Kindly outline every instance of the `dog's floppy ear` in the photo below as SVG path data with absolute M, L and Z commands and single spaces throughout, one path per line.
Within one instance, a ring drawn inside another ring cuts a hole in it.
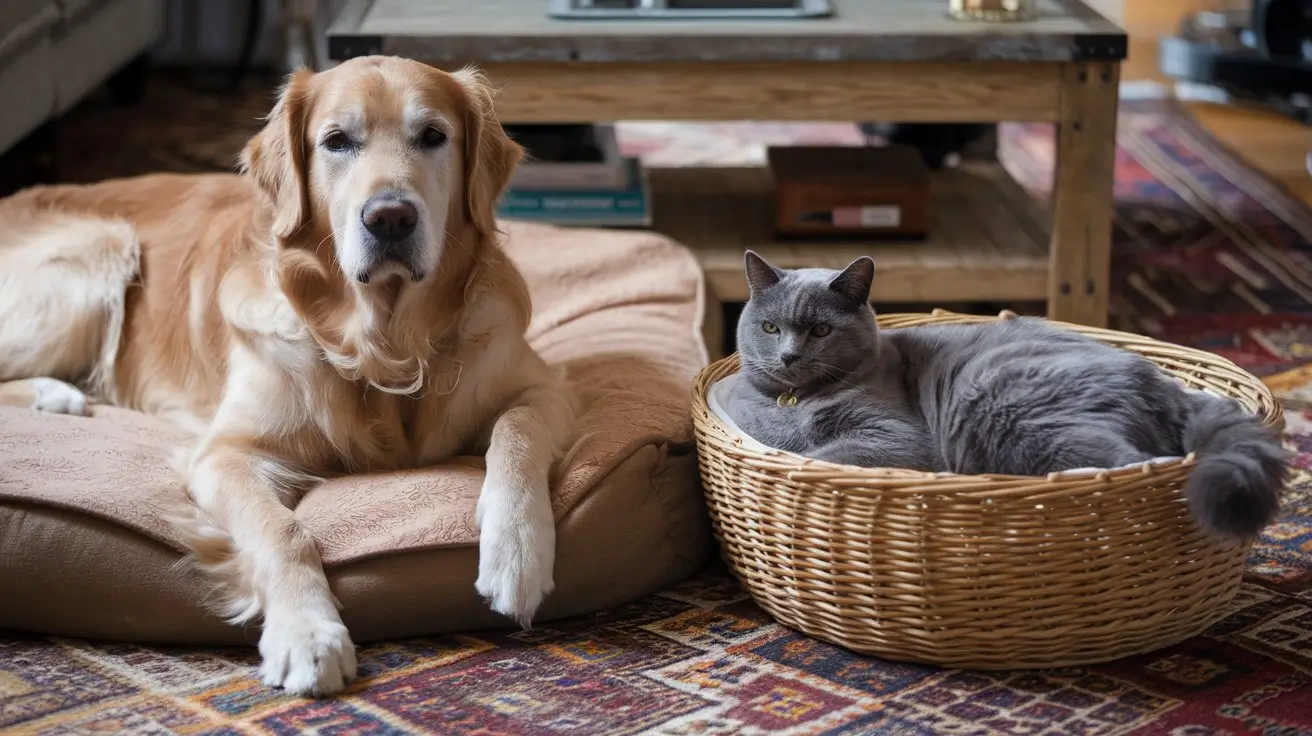
M 463 177 L 466 217 L 480 237 L 490 237 L 496 230 L 495 218 L 497 203 L 504 191 L 516 166 L 523 156 L 523 149 L 508 137 L 495 117 L 492 90 L 481 73 L 473 68 L 468 67 L 452 74 L 464 90 L 467 103 L 464 119 L 464 166 Z
M 251 176 L 274 210 L 273 233 L 278 238 L 288 238 L 307 223 L 310 215 L 305 129 L 308 115 L 310 82 L 313 72 L 301 69 L 290 75 L 280 94 L 279 99 L 266 119 L 265 127 L 248 142 L 241 155 L 241 168 Z

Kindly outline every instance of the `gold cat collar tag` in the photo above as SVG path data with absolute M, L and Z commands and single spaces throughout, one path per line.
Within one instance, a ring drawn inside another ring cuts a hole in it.
M 798 402 L 798 397 L 790 391 L 780 394 L 777 398 L 776 402 L 779 407 L 790 407 L 796 405 Z

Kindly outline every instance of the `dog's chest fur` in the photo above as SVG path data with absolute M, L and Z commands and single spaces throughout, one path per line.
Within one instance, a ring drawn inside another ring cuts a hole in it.
M 249 406 L 247 420 L 254 419 L 285 448 L 289 445 L 307 469 L 330 469 L 343 472 L 387 470 L 436 464 L 458 455 L 484 452 L 492 416 L 525 386 L 536 358 L 513 322 L 505 319 L 496 299 L 486 299 L 448 340 L 442 340 L 426 364 L 424 385 L 413 394 L 397 394 L 342 377 L 324 357 L 322 349 L 282 313 L 280 319 L 261 321 L 265 325 L 282 325 L 282 329 L 246 333 L 249 339 L 234 352 L 229 387 L 238 387 L 249 379 L 275 382 L 275 391 L 251 394 L 276 397 L 277 405 Z

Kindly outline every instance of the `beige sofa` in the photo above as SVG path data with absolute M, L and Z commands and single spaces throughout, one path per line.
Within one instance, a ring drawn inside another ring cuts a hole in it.
M 0 152 L 8 149 L 44 123 L 64 113 L 134 58 L 149 49 L 162 32 L 164 13 L 163 0 L 0 0 L 0 112 Z

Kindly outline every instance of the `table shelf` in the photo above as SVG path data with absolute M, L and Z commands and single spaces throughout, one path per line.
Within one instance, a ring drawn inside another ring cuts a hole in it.
M 877 263 L 874 297 L 880 301 L 940 303 L 980 300 L 1043 300 L 1047 298 L 1049 271 L 1048 247 L 1050 227 L 1049 215 L 995 162 L 968 162 L 959 168 L 934 173 L 932 185 L 932 231 L 925 241 L 779 241 L 772 232 L 771 174 L 763 167 L 723 168 L 653 168 L 649 170 L 653 201 L 653 229 L 676 239 L 697 253 L 713 292 L 722 302 L 744 301 L 748 295 L 743 273 L 743 251 L 749 247 L 782 268 L 811 267 L 841 268 L 860 255 L 871 255 Z

